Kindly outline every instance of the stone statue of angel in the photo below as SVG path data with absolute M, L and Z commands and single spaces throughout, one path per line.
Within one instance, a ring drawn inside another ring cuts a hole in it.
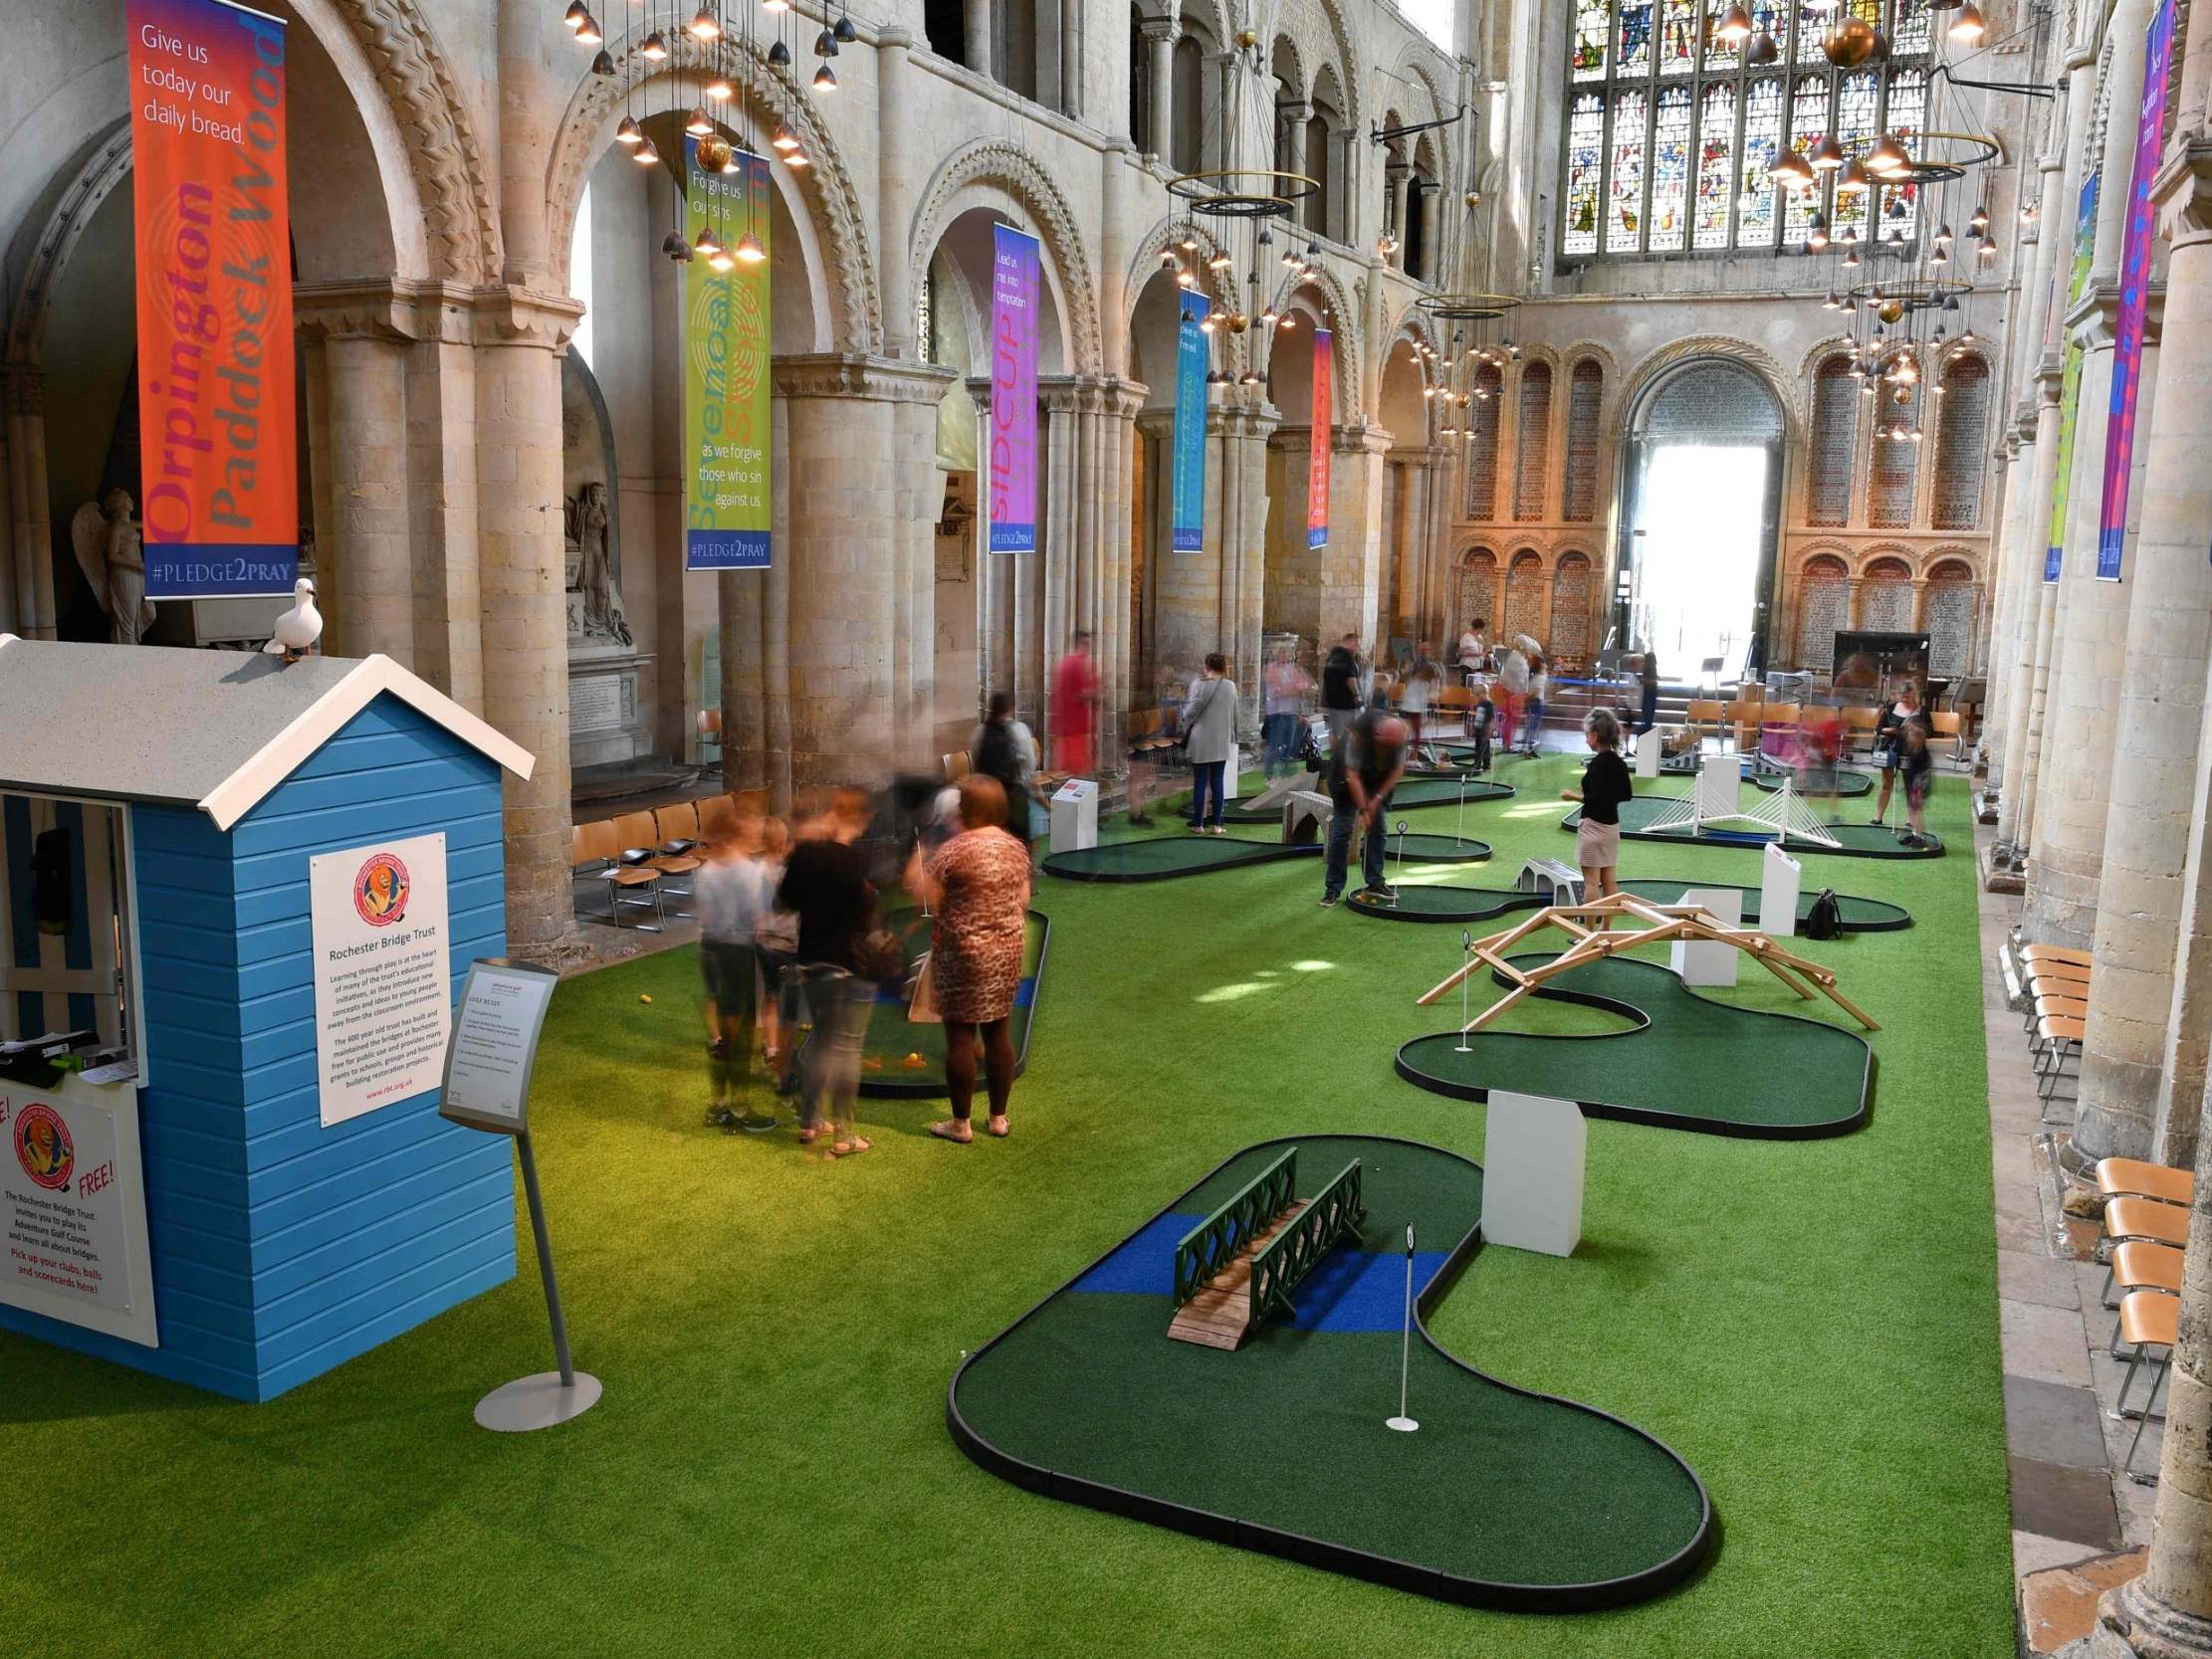
M 110 491 L 101 503 L 87 502 L 79 508 L 71 522 L 72 543 L 80 568 L 111 623 L 111 640 L 120 644 L 137 644 L 154 619 L 154 605 L 145 598 L 145 569 L 140 527 L 134 517 L 134 502 L 128 491 L 118 487 Z

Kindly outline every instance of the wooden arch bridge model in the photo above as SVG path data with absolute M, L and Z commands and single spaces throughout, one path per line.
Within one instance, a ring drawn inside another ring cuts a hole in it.
M 1728 924 L 1695 905 L 1660 905 L 1623 891 L 1590 903 L 1550 906 L 1511 929 L 1468 943 L 1466 963 L 1417 1000 L 1423 1007 L 1438 1000 L 1483 966 L 1489 968 L 1510 987 L 1506 995 L 1465 1023 L 1463 1032 L 1474 1033 L 1561 974 L 1644 945 L 1679 941 L 1716 943 L 1741 949 L 1806 1001 L 1824 994 L 1869 1031 L 1880 1030 L 1878 1023 L 1837 989 L 1833 971 L 1784 949 L 1770 934 Z M 1572 942 L 1564 952 L 1531 968 L 1515 964 L 1506 955 L 1528 937 L 1549 928 L 1569 934 Z

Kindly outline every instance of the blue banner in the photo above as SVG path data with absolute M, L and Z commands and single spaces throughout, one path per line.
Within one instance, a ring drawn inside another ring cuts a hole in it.
M 1178 334 L 1177 387 L 1173 433 L 1172 546 L 1177 551 L 1203 551 L 1207 429 L 1209 408 L 1210 337 L 1204 327 L 1212 303 L 1204 296 L 1186 293 L 1181 296 L 1182 309 Z

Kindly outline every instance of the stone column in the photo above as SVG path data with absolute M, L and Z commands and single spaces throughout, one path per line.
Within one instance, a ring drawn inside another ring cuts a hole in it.
M 2173 1350 L 2165 1404 L 2166 1417 L 2151 1541 L 2143 1573 L 2102 1597 L 2091 1643 L 2092 1659 L 2203 1659 L 2212 1653 L 2212 1132 L 2199 1136 L 2195 1193 L 2183 1270 L 2179 1339 Z
M 1136 702 L 1132 624 L 1133 483 L 1139 440 L 1136 421 L 1148 391 L 1141 384 L 1108 376 L 1100 384 L 1100 469 L 1098 488 L 1101 509 L 1094 621 L 1106 706 L 1101 715 L 1100 757 L 1118 767 L 1125 753 L 1126 715 Z
M 404 355 L 397 339 L 364 327 L 328 335 L 322 342 L 329 402 L 332 521 L 327 551 L 319 530 L 318 555 L 330 568 L 322 583 L 328 609 L 330 648 L 333 655 L 358 657 L 380 652 L 413 667 L 413 576 L 410 541 Z
M 2037 939 L 2087 947 L 2094 933 L 2112 756 L 2104 744 L 2083 740 L 2088 733 L 2112 729 L 2125 637 L 2126 589 L 2095 578 L 2113 361 L 2116 280 L 2125 227 L 2135 110 L 2140 106 L 2151 0 L 2119 0 L 2108 25 L 2109 54 L 2101 91 L 2110 112 L 2093 262 L 2094 286 L 2065 320 L 2073 339 L 2083 348 L 2056 637 L 2049 681 L 2057 706 L 2047 717 L 2025 915 L 2026 928 Z M 2153 419 L 2156 381 L 2146 346 L 2136 419 L 2146 425 Z M 2139 512 L 2141 452 L 2132 500 Z
M 1328 542 L 1321 559 L 1321 639 L 1333 639 L 1346 632 L 1357 633 L 1364 645 L 1376 649 L 1382 641 L 1380 607 L 1383 553 L 1382 534 L 1383 458 L 1391 445 L 1391 435 L 1361 416 L 1336 428 L 1332 438 Z
M 558 355 L 581 307 L 509 289 L 485 316 L 475 376 L 479 479 L 478 540 L 485 681 L 484 714 L 487 721 L 535 756 L 531 778 L 505 778 L 507 933 L 510 950 L 526 956 L 559 942 L 573 928 L 569 867 L 570 783 L 562 492 L 562 427 Z
M 1172 156 L 1173 101 L 1173 58 L 1178 26 L 1172 17 L 1165 20 L 1148 20 L 1142 26 L 1141 33 L 1147 47 L 1149 128 L 1143 139 L 1144 151 L 1148 156 L 1165 161 Z
M 2101 874 L 2094 948 L 2097 993 L 2088 1022 L 2079 1116 L 2068 1161 L 2085 1170 L 2102 1155 L 2153 1156 L 2157 1120 L 2171 1121 L 2177 1091 L 2184 1131 L 2193 1130 L 2205 1070 L 2206 992 L 2212 992 L 2212 939 L 2182 934 L 2182 916 L 2210 923 L 2186 877 L 2204 877 L 2201 836 L 2203 733 L 2207 671 L 2212 665 L 2212 613 L 2205 601 L 2205 548 L 2212 539 L 2212 482 L 2201 463 L 2212 441 L 2212 142 L 2184 143 L 2156 178 L 2153 194 L 2171 239 L 2157 369 L 2159 394 L 2147 424 L 2138 496 L 2141 523 L 2118 589 L 2128 604 L 2120 694 L 2100 862 Z
M 1058 25 L 1059 110 L 1067 116 L 1080 118 L 1083 107 L 1082 46 L 1085 26 L 1083 0 L 1060 0 Z
M 1307 122 L 1311 119 L 1312 105 L 1305 102 L 1289 102 L 1277 104 L 1277 119 L 1286 122 L 1284 170 L 1297 176 L 1307 173 L 1306 161 Z M 1291 222 L 1294 227 L 1312 227 L 1317 221 L 1322 206 L 1318 195 L 1302 197 Z M 1262 272 L 1263 285 L 1271 281 L 1272 273 Z
M 405 349 L 410 535 L 416 569 L 412 642 L 416 672 L 481 716 L 485 697 L 479 545 L 476 360 L 472 348 L 458 335 L 413 340 Z
M 1220 542 L 1221 582 L 1216 630 L 1240 686 L 1247 692 L 1244 704 L 1246 735 L 1256 731 L 1261 704 L 1256 691 L 1260 684 L 1267 536 L 1270 502 L 1267 478 L 1268 442 L 1276 424 L 1275 410 L 1254 390 L 1248 402 L 1239 400 L 1217 411 L 1218 451 L 1222 459 L 1223 529 Z
M 909 82 L 911 37 L 903 30 L 890 27 L 879 34 L 876 45 L 878 192 L 877 241 L 886 355 L 893 357 L 926 358 L 929 342 L 915 340 L 915 307 L 906 255 L 914 209 L 914 145 L 908 127 L 912 117 Z
M 0 372 L 0 414 L 5 420 L 8 495 L 12 508 L 9 538 L 15 551 L 12 630 L 25 639 L 55 639 L 56 633 L 52 527 L 50 522 L 42 370 L 30 365 L 11 365 Z
M 997 79 L 993 51 L 992 34 L 993 0 L 964 0 L 964 22 L 963 61 L 967 67 L 990 79 Z
M 1390 204 L 1388 229 L 1398 240 L 1401 246 L 1399 269 L 1408 270 L 1405 261 L 1408 251 L 1406 247 L 1411 168 L 1401 161 L 1386 164 L 1385 171 Z
M 1436 450 L 1424 447 L 1395 448 L 1390 459 L 1401 467 L 1398 474 L 1400 511 L 1396 526 L 1397 612 L 1392 623 L 1403 620 L 1410 636 L 1417 642 L 1429 631 L 1428 613 L 1430 494 Z
M 879 782 L 922 755 L 933 716 L 923 656 L 934 662 L 934 606 L 916 614 L 916 559 L 933 559 L 934 516 L 928 498 L 936 407 L 953 375 L 940 367 L 858 355 L 812 354 L 779 358 L 773 367 L 776 386 L 785 400 L 788 550 L 787 683 L 792 783 Z
M 1174 410 L 1146 409 L 1135 417 L 1135 438 L 1145 465 L 1143 538 L 1142 625 L 1131 639 L 1129 672 L 1134 696 L 1147 703 L 1157 690 L 1163 605 L 1176 596 L 1182 573 L 1169 565 L 1177 557 L 1172 551 L 1172 461 Z

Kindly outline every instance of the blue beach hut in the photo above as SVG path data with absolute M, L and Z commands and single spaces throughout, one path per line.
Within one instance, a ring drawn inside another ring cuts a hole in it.
M 454 995 L 472 958 L 504 953 L 503 771 L 529 775 L 532 756 L 388 657 L 347 660 L 0 639 L 0 1327 L 248 1401 L 278 1395 L 508 1278 L 516 1271 L 511 1153 L 504 1138 L 473 1134 L 438 1118 L 440 1063 Z

